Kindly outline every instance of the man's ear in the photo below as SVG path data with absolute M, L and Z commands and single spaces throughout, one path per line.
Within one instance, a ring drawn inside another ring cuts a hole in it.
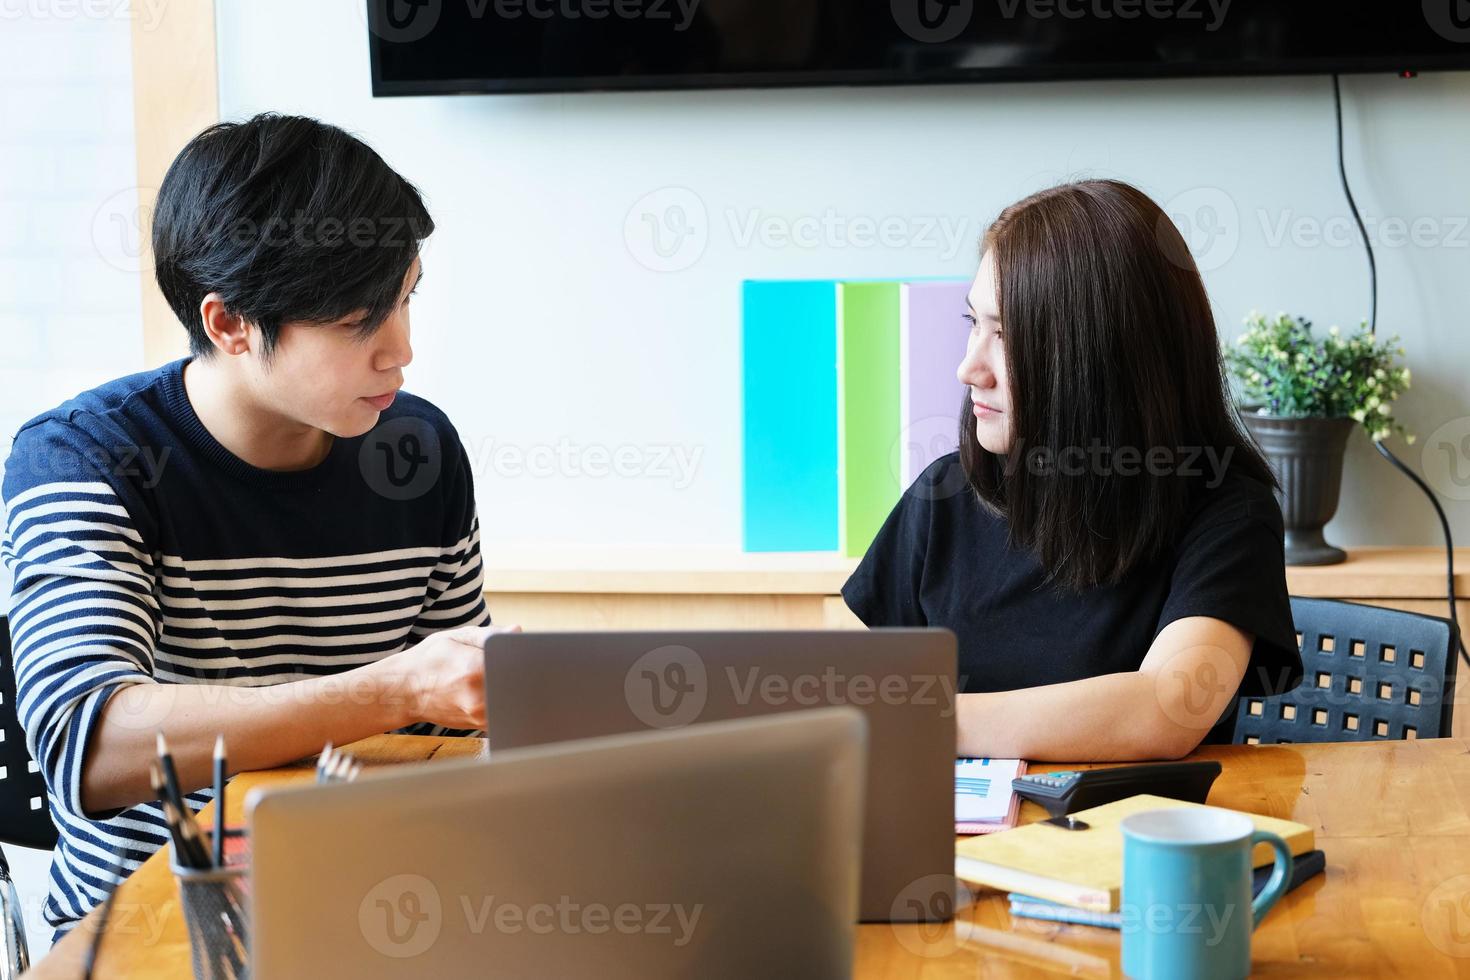
M 250 348 L 250 326 L 243 318 L 228 311 L 220 294 L 212 291 L 201 302 L 200 313 L 204 331 L 215 348 L 225 354 L 235 356 L 247 353 Z

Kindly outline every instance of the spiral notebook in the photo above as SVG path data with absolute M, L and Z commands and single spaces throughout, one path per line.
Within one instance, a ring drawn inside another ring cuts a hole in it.
M 1025 760 L 978 758 L 957 758 L 955 765 L 955 782 L 956 834 L 976 835 L 1014 828 L 1018 819 L 1020 798 L 1012 789 L 1012 779 L 1027 772 Z

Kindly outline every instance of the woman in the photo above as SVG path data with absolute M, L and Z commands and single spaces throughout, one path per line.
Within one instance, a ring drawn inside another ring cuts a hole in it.
M 1126 183 L 1099 179 L 1047 189 L 1005 209 L 983 237 L 981 267 L 968 297 L 971 335 L 957 375 L 969 388 L 957 452 L 935 462 L 903 496 L 842 593 L 849 607 L 869 626 L 946 626 L 959 637 L 958 747 L 960 755 L 1086 761 L 1177 758 L 1204 741 L 1230 741 L 1236 694 L 1275 694 L 1293 688 L 1302 675 L 1284 576 L 1283 529 L 1272 473 L 1231 412 L 1211 309 L 1198 272 L 1175 226 L 1151 199 Z

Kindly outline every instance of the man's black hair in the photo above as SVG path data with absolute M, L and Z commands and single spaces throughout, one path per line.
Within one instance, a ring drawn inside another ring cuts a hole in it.
M 206 357 L 214 351 L 201 320 L 200 306 L 207 293 L 220 292 L 227 311 L 259 326 L 267 357 L 274 349 L 284 322 L 330 323 L 363 312 L 357 327 L 366 336 L 382 325 L 401 295 L 405 277 L 434 225 L 417 190 L 367 145 L 341 129 L 307 117 L 263 113 L 243 122 L 214 124 L 192 139 L 171 165 L 158 194 L 152 234 L 156 278 L 171 308 L 188 330 L 192 353 Z

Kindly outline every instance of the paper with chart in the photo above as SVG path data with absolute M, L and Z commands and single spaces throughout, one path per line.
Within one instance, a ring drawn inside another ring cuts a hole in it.
M 1022 759 L 957 758 L 955 765 L 955 788 L 956 830 L 960 833 L 984 833 L 1014 827 L 1019 807 L 1019 799 L 1010 787 L 1012 779 L 1025 773 L 1026 765 Z

